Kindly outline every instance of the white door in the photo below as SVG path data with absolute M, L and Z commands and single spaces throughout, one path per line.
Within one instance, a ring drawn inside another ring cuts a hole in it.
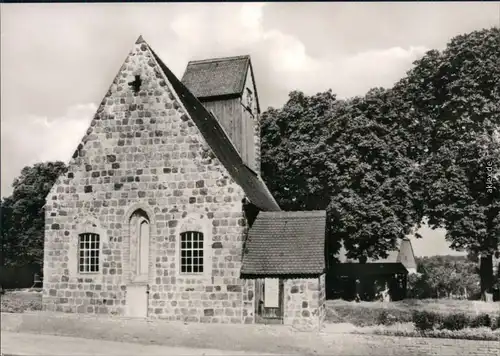
M 147 318 L 148 300 L 147 285 L 143 284 L 130 284 L 127 286 L 126 297 L 126 315 L 130 317 Z

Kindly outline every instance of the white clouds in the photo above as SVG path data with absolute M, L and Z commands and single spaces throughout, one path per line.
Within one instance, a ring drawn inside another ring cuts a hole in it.
M 8 194 L 10 184 L 24 166 L 44 161 L 62 160 L 67 163 L 89 125 L 96 110 L 96 105 L 90 103 L 76 105 L 69 108 L 64 116 L 55 118 L 43 116 L 34 116 L 20 117 L 13 120 L 2 120 L 1 144 L 2 172 L 2 196 Z
M 197 44 L 201 40 L 202 36 L 199 35 L 201 30 L 201 18 L 202 14 L 198 13 L 187 13 L 179 15 L 171 24 L 171 27 L 174 31 L 182 40 L 187 42 L 191 44 Z
M 306 75 L 318 69 L 319 62 L 310 57 L 306 53 L 306 48 L 304 44 L 292 36 L 287 35 L 275 30 L 271 30 L 263 34 L 263 39 L 270 42 L 271 51 L 269 55 L 273 71 L 280 73 L 286 72 L 289 73 L 296 73 L 296 75 Z
M 61 160 L 67 163 L 72 154 L 89 125 L 91 120 L 97 109 L 95 104 L 90 103 L 88 104 L 79 104 L 69 108 L 64 116 L 55 118 L 42 117 L 32 116 L 27 120 L 29 124 L 25 126 L 30 130 L 23 130 L 23 135 L 21 135 L 24 150 L 32 153 L 32 161 L 24 164 L 30 164 L 38 161 L 55 160 Z
M 395 62 L 401 61 L 405 64 L 411 63 L 414 59 L 423 55 L 428 49 L 422 46 L 415 47 L 411 46 L 407 49 L 396 47 L 380 50 L 373 50 L 362 52 L 348 58 L 349 65 L 356 67 L 361 67 L 363 68 L 368 67 L 370 69 L 380 68 L 380 65 L 387 67 L 392 67 Z
M 264 24 L 264 13 L 273 10 L 269 3 L 226 3 L 222 4 L 193 4 L 152 6 L 130 5 L 118 8 L 113 6 L 32 8 L 17 6 L 2 16 L 2 72 L 7 73 L 2 78 L 2 117 L 7 119 L 2 120 L 2 179 L 8 183 L 23 165 L 50 159 L 68 160 L 96 108 L 93 104 L 71 106 L 63 117 L 53 116 L 60 110 L 57 106 L 67 107 L 77 101 L 91 102 L 99 100 L 119 65 L 126 48 L 141 31 L 164 61 L 177 75 L 181 76 L 188 60 L 246 53 L 252 54 L 263 107 L 281 105 L 291 90 L 301 90 L 310 94 L 331 88 L 340 96 L 361 95 L 373 86 L 389 86 L 404 74 L 413 60 L 424 53 L 425 47 L 396 47 L 369 50 L 349 56 L 335 50 L 329 58 L 314 58 L 308 52 L 308 46 L 315 42 L 334 47 L 338 40 L 345 37 L 337 32 L 325 32 L 300 39 L 284 30 L 280 24 L 289 21 L 284 13 L 282 20 Z M 69 25 L 63 33 L 59 29 L 61 23 Z M 64 90 L 69 84 L 73 90 Z M 28 18 L 31 22 L 18 20 Z M 110 42 L 107 37 L 117 39 Z
M 396 47 L 386 49 L 365 51 L 350 56 L 327 59 L 316 59 L 307 55 L 305 46 L 295 38 L 273 31 L 266 34 L 266 38 L 273 42 L 273 50 L 269 60 L 277 83 L 288 90 L 297 89 L 310 94 L 326 90 L 331 88 L 340 97 L 348 97 L 363 94 L 373 87 L 390 87 L 410 69 L 414 61 L 424 55 L 428 49 L 423 46 L 419 46 L 406 48 Z
M 297 38 L 276 28 L 264 28 L 262 20 L 267 5 L 263 3 L 244 3 L 222 9 L 218 14 L 219 19 L 224 15 L 224 21 L 215 21 L 214 14 L 206 9 L 200 9 L 186 13 L 176 18 L 171 27 L 185 44 L 185 48 L 207 48 L 212 45 L 211 51 L 205 50 L 205 55 L 222 56 L 244 50 L 254 54 L 254 60 L 265 62 L 269 74 L 267 81 L 278 92 L 288 92 L 292 90 L 301 90 L 307 93 L 314 93 L 331 88 L 341 97 L 360 95 L 373 87 L 390 86 L 405 74 L 411 66 L 413 61 L 423 55 L 428 50 L 423 46 L 395 47 L 369 50 L 348 56 L 337 55 L 333 58 L 315 58 L 308 55 L 306 45 Z M 313 40 L 325 42 L 325 46 L 333 45 L 327 33 Z M 281 105 L 283 97 L 268 98 L 271 105 Z
M 341 96 L 351 96 L 363 94 L 371 88 L 380 86 L 389 87 L 405 75 L 406 71 L 410 69 L 414 61 L 424 55 L 428 49 L 423 46 L 411 47 L 407 48 L 395 47 L 379 50 L 372 50 L 358 53 L 353 56 L 339 59 L 331 63 L 331 70 L 327 80 L 331 81 L 334 91 Z
M 261 26 L 262 18 L 262 10 L 266 4 L 264 3 L 247 3 L 242 5 L 240 12 L 240 22 L 243 26 L 248 28 L 253 29 L 257 28 Z
M 250 3 L 243 4 L 240 10 L 240 22 L 244 29 L 244 34 L 243 38 L 249 42 L 263 42 L 267 42 L 268 56 L 273 71 L 280 72 L 306 72 L 311 70 L 316 64 L 314 60 L 306 55 L 306 46 L 299 40 L 276 29 L 265 30 L 262 25 L 262 13 L 266 3 Z

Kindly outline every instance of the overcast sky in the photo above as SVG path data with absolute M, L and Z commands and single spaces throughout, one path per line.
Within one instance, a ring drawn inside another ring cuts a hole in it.
M 290 91 L 297 89 L 310 94 L 331 88 L 340 97 L 363 95 L 370 87 L 390 86 L 410 68 L 413 61 L 432 48 L 441 49 L 455 35 L 500 24 L 500 2 L 457 3 L 449 2 L 419 3 L 301 3 L 221 3 L 199 4 L 190 3 L 160 4 L 1 4 L 1 195 L 11 194 L 11 182 L 24 166 L 47 160 L 68 160 L 82 137 L 97 107 L 138 36 L 142 34 L 145 39 L 177 76 L 181 77 L 188 60 L 230 55 L 251 54 L 262 108 L 282 105 Z M 425 230 L 426 239 L 414 242 L 415 254 L 420 255 L 448 252 L 442 231 Z

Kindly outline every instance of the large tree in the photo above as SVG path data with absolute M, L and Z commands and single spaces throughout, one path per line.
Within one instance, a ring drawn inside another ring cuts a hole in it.
M 419 163 L 418 178 L 425 214 L 431 227 L 442 227 L 446 229 L 446 237 L 452 248 L 469 251 L 480 256 L 482 292 L 489 289 L 493 283 L 492 256 L 499 249 L 500 239 L 500 133 L 500 29 L 493 28 L 458 36 L 452 39 L 444 51 L 429 51 L 394 89 L 413 108 L 410 128 L 415 135 L 420 137 L 420 156 L 415 160 Z
M 419 225 L 421 218 L 419 192 L 412 188 L 414 175 L 416 167 L 411 157 L 414 145 L 413 139 L 400 123 L 402 116 L 406 115 L 405 104 L 391 90 L 373 89 L 363 97 L 349 100 L 335 111 L 335 119 L 330 122 L 324 144 L 324 159 L 329 161 L 330 174 L 329 187 L 331 200 L 328 208 L 330 230 L 334 241 L 342 240 L 347 251 L 347 258 L 357 258 L 362 262 L 368 258 L 387 257 L 387 252 L 396 248 L 398 240 L 410 233 L 414 227 Z
M 400 115 L 404 115 L 404 106 L 390 90 L 373 89 L 364 97 L 338 101 L 330 91 L 312 96 L 307 96 L 300 92 L 292 92 L 288 101 L 282 109 L 269 109 L 263 116 L 262 170 L 264 178 L 280 204 L 285 209 L 296 210 L 327 209 L 328 215 L 329 251 L 335 252 L 342 239 L 350 257 L 362 261 L 368 258 L 386 257 L 388 251 L 395 248 L 398 240 L 406 235 L 420 220 L 418 207 L 414 206 L 415 194 L 411 187 L 414 164 L 407 154 L 413 144 L 412 139 L 398 123 Z
M 483 291 L 491 284 L 491 256 L 498 248 L 500 233 L 499 185 L 500 157 L 498 134 L 500 123 L 500 33 L 496 28 L 454 37 L 443 52 L 434 50 L 427 53 L 401 81 L 389 90 L 374 89 L 362 97 L 338 101 L 330 91 L 311 96 L 294 91 L 282 109 L 269 109 L 263 116 L 263 176 L 284 209 L 327 209 L 329 218 L 328 227 L 332 242 L 343 240 L 350 258 L 384 257 L 386 252 L 394 247 L 397 240 L 419 225 L 426 215 L 431 228 L 445 227 L 451 247 L 481 254 L 481 270 Z
M 40 266 L 43 264 L 44 212 L 45 198 L 58 177 L 67 169 L 62 161 L 39 163 L 32 166 L 23 168 L 19 177 L 15 179 L 12 185 L 13 189 L 11 196 L 2 199 L 1 206 L 2 264 L 6 266 L 21 266 L 27 264 L 35 264 Z
M 264 179 L 280 205 L 284 210 L 319 209 L 324 209 L 328 206 L 330 199 L 328 188 L 329 175 L 327 166 L 322 157 L 316 156 L 315 146 L 322 147 L 323 143 L 319 141 L 324 135 L 329 121 L 332 117 L 331 110 L 339 104 L 334 94 L 330 91 L 310 96 L 298 91 L 294 91 L 289 94 L 289 99 L 283 107 L 279 109 L 270 108 L 262 114 L 262 171 Z

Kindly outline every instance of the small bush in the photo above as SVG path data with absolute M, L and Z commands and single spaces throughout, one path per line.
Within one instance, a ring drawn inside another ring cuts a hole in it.
M 440 317 L 437 313 L 425 311 L 421 311 L 415 310 L 412 314 L 412 320 L 416 329 L 422 331 L 433 330 L 435 326 L 439 323 Z
M 396 321 L 397 323 L 397 319 L 396 317 L 385 310 L 382 310 L 379 314 L 377 318 L 377 324 L 380 325 L 387 325 L 385 326 L 393 325 Z
M 492 321 L 489 315 L 485 313 L 482 313 L 471 319 L 470 323 L 470 327 L 472 328 L 487 327 L 491 327 L 492 325 Z
M 389 313 L 387 311 L 383 310 L 379 313 L 379 314 L 377 318 L 377 324 L 380 325 L 386 325 L 387 322 L 388 324 L 388 317 Z
M 460 330 L 461 330 L 467 327 L 470 321 L 470 319 L 463 313 L 453 313 L 455 314 L 450 314 L 445 316 L 442 320 L 442 323 L 440 329 L 445 329 L 453 331 Z

